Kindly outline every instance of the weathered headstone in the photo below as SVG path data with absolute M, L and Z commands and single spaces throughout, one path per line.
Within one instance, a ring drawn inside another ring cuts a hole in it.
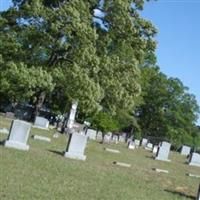
M 186 156 L 190 154 L 191 151 L 191 147 L 183 145 L 181 149 L 181 155 L 186 155 Z
M 8 119 L 9 118 L 14 119 L 15 118 L 15 114 L 12 112 L 6 112 L 5 115 Z
M 69 128 L 73 128 L 73 126 L 75 118 L 77 108 L 78 104 L 77 102 L 73 102 L 72 105 L 70 112 L 69 119 L 68 117 L 67 127 Z
M 105 148 L 105 151 L 113 153 L 120 153 L 120 151 L 115 149 L 107 148 Z
M 47 142 L 51 142 L 51 139 L 47 137 L 38 135 L 34 135 L 33 138 L 33 139 L 38 140 L 44 141 Z
M 171 161 L 168 159 L 169 155 L 171 146 L 171 144 L 166 142 L 162 142 L 161 146 L 159 147 L 157 152 L 155 160 L 156 158 L 156 160 L 167 161 Z
M 146 147 L 146 146 L 148 142 L 149 141 L 145 138 L 143 138 L 142 141 L 141 145 L 142 147 Z
M 189 165 L 191 166 L 195 166 L 200 167 L 200 154 L 196 153 L 192 153 L 191 157 L 190 155 Z
M 135 150 L 133 149 L 137 148 L 135 147 L 135 143 L 131 141 L 130 143 L 129 141 L 128 148 L 129 149 Z
M 97 140 L 102 141 L 102 132 L 100 131 L 98 131 L 97 136 Z
M 134 142 L 137 149 L 140 145 L 140 140 L 135 139 Z
M 116 145 L 118 142 L 118 136 L 116 135 L 114 135 L 112 139 L 112 140 Z
M 157 154 L 158 148 L 158 146 L 156 145 L 154 145 L 153 150 L 153 154 Z
M 124 143 L 126 139 L 126 135 L 124 134 L 123 134 L 119 136 L 119 142 L 120 142 Z
M 97 130 L 89 129 L 88 128 L 87 132 L 86 136 L 87 135 L 89 139 L 94 140 L 96 140 L 96 134 L 97 136 L 96 131 Z
M 123 167 L 129 167 L 127 168 L 131 167 L 131 164 L 126 163 L 122 162 L 115 162 L 117 161 L 113 162 L 113 164 Z
M 29 135 L 31 127 L 31 124 L 20 120 L 14 120 L 12 123 L 10 132 L 8 138 L 9 139 L 5 142 L 5 146 L 8 147 L 14 148 L 22 150 L 29 150 L 29 145 L 27 145 L 27 142 Z
M 147 143 L 146 147 L 144 148 L 147 150 L 152 151 L 153 147 L 153 144 L 151 143 Z
M 34 126 L 38 128 L 44 129 L 48 129 L 49 125 L 49 122 L 46 118 L 37 116 L 34 123 Z
M 80 134 L 76 133 L 73 133 L 69 135 L 69 138 L 66 151 L 64 155 L 66 157 L 74 159 L 82 160 L 86 160 L 86 155 L 84 155 L 85 148 L 87 143 L 87 136 L 85 135 Z

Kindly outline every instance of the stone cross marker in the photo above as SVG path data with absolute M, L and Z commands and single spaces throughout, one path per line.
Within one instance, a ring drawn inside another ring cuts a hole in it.
M 18 149 L 23 150 L 29 150 L 29 145 L 26 144 L 28 139 L 31 127 L 31 124 L 20 120 L 14 120 L 12 123 L 10 132 L 8 138 L 8 139 L 5 143 L 5 147 L 9 147 Z
M 44 129 L 48 129 L 49 125 L 49 122 L 46 118 L 37 116 L 34 123 L 34 126 L 38 128 Z
M 156 160 L 167 161 L 169 162 L 170 160 L 168 159 L 170 151 L 171 145 L 170 143 L 166 142 L 162 142 L 161 146 L 159 147 L 156 155 L 156 159 L 155 157 Z
M 181 149 L 181 155 L 186 155 L 186 156 L 190 154 L 191 148 L 191 147 L 183 145 Z
M 69 118 L 68 119 L 67 126 L 68 128 L 72 128 L 74 123 L 76 112 L 78 104 L 77 102 L 73 102 L 72 105 L 70 112 Z
M 191 166 L 195 166 L 200 167 L 200 154 L 196 153 L 192 153 L 191 157 L 190 155 L 189 165 Z
M 64 155 L 66 157 L 74 159 L 82 160 L 86 160 L 86 156 L 84 154 L 85 149 L 87 142 L 87 136 L 82 134 L 75 133 L 71 133 L 73 134 L 70 134 L 68 142 L 66 151 Z

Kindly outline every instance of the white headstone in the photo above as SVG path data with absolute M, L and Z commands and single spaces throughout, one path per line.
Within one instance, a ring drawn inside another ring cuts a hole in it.
M 146 147 L 144 148 L 147 150 L 152 151 L 153 147 L 153 144 L 151 143 L 147 143 Z
M 156 145 L 154 145 L 153 150 L 153 154 L 157 154 L 158 148 L 158 146 Z
M 29 145 L 26 144 L 28 139 L 31 127 L 31 124 L 20 120 L 14 120 L 12 123 L 10 132 L 8 138 L 9 139 L 5 142 L 5 146 L 8 147 L 14 148 L 22 150 L 29 150 Z
M 73 126 L 75 118 L 77 108 L 78 104 L 77 102 L 73 102 L 70 112 L 69 119 L 68 117 L 67 127 L 69 128 L 73 128 Z
M 186 156 L 190 154 L 191 148 L 191 147 L 183 145 L 181 149 L 181 155 L 186 155 Z
M 171 146 L 171 144 L 166 142 L 162 142 L 162 144 L 158 149 L 156 156 L 155 160 L 156 158 L 156 160 L 167 161 L 171 161 L 168 159 L 169 155 Z
M 40 128 L 44 129 L 48 129 L 49 125 L 49 122 L 46 118 L 42 117 L 36 116 L 35 123 L 34 121 L 34 126 Z
M 112 140 L 116 145 L 118 142 L 118 136 L 116 135 L 114 135 L 112 139 Z
M 100 140 L 101 142 L 102 138 L 102 132 L 98 131 L 97 136 L 97 140 Z
M 119 142 L 120 142 L 124 143 L 125 141 L 125 136 L 124 135 L 120 135 L 119 138 Z
M 87 142 L 87 136 L 85 135 L 80 134 L 76 133 L 71 133 L 73 134 L 70 134 L 68 142 L 66 151 L 64 155 L 66 157 L 76 159 L 82 160 L 86 160 L 86 156 L 84 154 L 85 149 Z
M 189 161 L 189 165 L 194 166 L 200 167 L 200 154 L 196 153 L 192 153 L 192 154 Z
M 135 148 L 135 143 L 133 142 L 129 142 L 128 147 L 128 149 L 134 150 L 136 147 Z
M 135 139 L 134 142 L 136 147 L 139 147 L 140 145 L 140 140 Z
M 146 147 L 146 146 L 148 142 L 149 141 L 145 138 L 143 138 L 142 141 L 141 145 L 142 147 Z
M 51 142 L 51 139 L 47 137 L 38 135 L 34 135 L 33 138 L 33 139 L 38 140 L 49 142 Z
M 89 139 L 94 140 L 96 140 L 96 130 L 90 129 L 87 130 L 87 135 Z

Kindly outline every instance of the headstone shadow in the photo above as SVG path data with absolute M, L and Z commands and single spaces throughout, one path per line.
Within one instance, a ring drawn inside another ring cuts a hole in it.
M 174 190 L 166 189 L 163 191 L 170 193 L 184 197 L 188 198 L 192 200 L 196 200 L 196 197 L 191 195 L 189 195 L 183 192 Z
M 62 156 L 64 155 L 64 151 L 62 151 L 50 150 L 48 149 L 49 152 Z

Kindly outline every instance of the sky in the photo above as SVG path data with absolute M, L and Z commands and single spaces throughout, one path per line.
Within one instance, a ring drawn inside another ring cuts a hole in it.
M 152 1 L 145 3 L 144 10 L 141 15 L 146 19 L 150 20 L 155 25 L 158 30 L 158 33 L 156 39 L 158 43 L 156 54 L 157 54 L 157 61 L 160 68 L 162 72 L 171 77 L 178 77 L 182 81 L 185 86 L 189 87 L 189 92 L 195 95 L 198 103 L 200 106 L 200 0 L 160 0 L 156 1 Z M 200 126 L 200 117 L 198 123 Z
M 200 0 L 160 0 L 156 1 L 151 1 L 146 3 L 144 7 L 144 11 L 142 12 L 142 16 L 147 19 L 151 21 L 156 27 L 158 31 L 156 38 L 158 44 L 156 53 L 157 55 L 157 61 L 160 68 L 162 72 L 171 77 L 176 77 L 180 79 L 185 86 L 189 87 L 189 92 L 195 95 L 198 103 L 200 106 Z M 11 0 L 0 0 L 0 11 L 8 9 L 11 4 Z M 200 118 L 199 116 L 198 124 L 200 125 Z

